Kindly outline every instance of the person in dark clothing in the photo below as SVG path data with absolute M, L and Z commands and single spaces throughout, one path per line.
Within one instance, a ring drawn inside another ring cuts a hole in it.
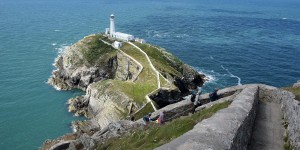
M 197 91 L 198 90 L 192 90 L 191 93 L 191 101 L 194 102 L 196 97 Z
M 149 114 L 143 117 L 143 121 L 144 121 L 146 125 L 149 124 L 150 121 L 152 121 L 151 117 L 150 119 L 151 113 L 149 113 Z
M 210 93 L 209 96 L 211 102 L 217 100 L 219 97 L 217 93 L 219 89 L 216 88 L 213 93 Z
M 194 114 L 197 107 L 200 106 L 201 106 L 200 98 L 201 92 L 202 91 L 198 91 L 195 97 L 195 99 L 193 105 L 192 113 Z
M 132 115 L 130 115 L 130 120 L 133 121 L 135 120 L 135 117 Z

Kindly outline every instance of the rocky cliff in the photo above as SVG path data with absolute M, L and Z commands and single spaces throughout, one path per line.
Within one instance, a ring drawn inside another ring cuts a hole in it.
M 69 90 L 75 88 L 85 90 L 89 84 L 102 80 L 107 79 L 113 78 L 115 74 L 117 67 L 117 51 L 110 46 L 100 42 L 97 40 L 101 36 L 88 36 L 69 47 L 64 51 L 62 55 L 59 55 L 55 62 L 55 66 L 58 70 L 53 71 L 51 77 L 48 81 L 49 84 L 60 90 Z

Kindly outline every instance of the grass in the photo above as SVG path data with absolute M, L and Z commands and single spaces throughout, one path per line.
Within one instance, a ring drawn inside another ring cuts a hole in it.
M 147 94 L 153 91 L 157 88 L 157 78 L 155 73 L 153 69 L 151 68 L 147 59 L 144 55 L 143 53 L 142 53 L 137 49 L 130 45 L 126 43 L 125 42 L 122 48 L 123 51 L 141 63 L 144 68 L 140 75 L 138 77 L 135 83 L 128 82 L 128 83 L 123 84 L 119 84 L 121 90 L 126 93 L 137 101 L 140 102 L 143 100 L 146 95 Z
M 180 77 L 182 76 L 181 72 L 183 63 L 176 57 L 166 51 L 161 49 L 161 48 L 153 46 L 151 46 L 148 44 L 142 44 L 137 42 L 133 43 L 135 44 L 139 47 L 145 52 L 146 52 L 152 61 L 154 66 L 161 72 L 166 72 L 173 75 Z
M 86 38 L 84 42 L 84 45 L 81 50 L 83 54 L 84 60 L 86 60 L 89 65 L 93 66 L 97 64 L 101 57 L 102 56 L 103 56 L 110 53 L 113 55 L 115 55 L 116 51 L 112 46 L 106 44 L 99 40 L 101 38 L 103 38 L 102 35 L 96 35 L 87 37 Z M 107 56 L 108 55 L 104 56 L 107 57 Z
M 145 94 L 146 95 L 151 92 L 155 89 L 156 89 L 156 86 L 147 82 L 142 83 L 142 82 L 135 83 L 131 82 L 126 82 L 117 80 L 113 80 L 112 83 L 114 84 L 114 88 L 118 89 L 139 104 L 142 104 L 146 102 L 145 98 Z
M 284 150 L 293 150 L 292 146 L 289 139 L 287 132 L 288 122 L 287 121 L 283 121 L 283 123 L 282 123 L 285 129 L 285 133 L 283 139 L 284 137 Z
M 152 106 L 151 103 L 147 103 L 145 107 L 140 111 L 139 111 L 135 114 L 134 115 L 135 120 L 137 120 L 141 118 L 147 114 L 151 112 L 152 113 L 154 111 Z
M 215 113 L 220 110 L 229 106 L 231 102 L 225 101 L 227 102 L 220 103 L 196 113 L 189 117 L 190 116 L 181 117 L 173 120 L 173 121 L 165 123 L 164 125 L 159 125 L 155 123 L 151 123 L 149 126 L 142 130 L 137 130 L 134 132 L 119 138 L 113 138 L 108 140 L 104 143 L 98 145 L 97 150 L 116 149 L 122 150 L 122 149 L 126 150 L 128 149 L 132 150 L 137 149 L 135 150 L 144 149 L 153 149 L 166 143 L 167 143 L 183 134 L 192 129 L 196 124 L 204 119 L 211 117 Z
M 300 101 L 300 87 L 286 87 L 282 89 L 292 92 L 295 96 L 295 99 L 299 101 Z

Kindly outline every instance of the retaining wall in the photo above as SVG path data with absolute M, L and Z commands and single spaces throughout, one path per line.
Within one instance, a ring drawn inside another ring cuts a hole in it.
M 258 102 L 259 97 L 258 89 L 258 85 L 247 85 L 234 99 L 232 103 L 229 107 L 219 111 L 211 117 L 200 122 L 191 130 L 167 144 L 161 146 L 156 149 L 159 150 L 164 150 L 168 149 L 171 150 L 176 149 L 180 150 L 193 149 L 246 149 L 249 141 L 251 137 L 252 128 L 254 121 L 256 113 L 256 106 Z

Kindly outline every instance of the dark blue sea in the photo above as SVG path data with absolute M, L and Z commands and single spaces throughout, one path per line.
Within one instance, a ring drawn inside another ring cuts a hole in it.
M 210 92 L 215 86 L 219 88 L 241 84 L 254 83 L 262 83 L 282 87 L 290 85 L 300 78 L 300 1 L 294 0 L 174 0 L 141 0 L 137 1 L 129 0 L 125 1 L 117 0 L 0 0 L 0 150 L 25 150 L 38 149 L 44 140 L 55 138 L 71 131 L 70 124 L 72 120 L 80 119 L 67 112 L 66 102 L 68 98 L 83 94 L 81 91 L 57 91 L 46 83 L 54 68 L 52 64 L 56 56 L 66 47 L 88 35 L 94 33 L 104 32 L 105 27 L 109 27 L 109 14 L 115 13 L 116 30 L 132 34 L 137 37 L 145 38 L 148 42 L 165 48 L 185 62 L 196 68 L 200 72 L 205 74 L 211 79 L 204 86 L 203 91 Z

